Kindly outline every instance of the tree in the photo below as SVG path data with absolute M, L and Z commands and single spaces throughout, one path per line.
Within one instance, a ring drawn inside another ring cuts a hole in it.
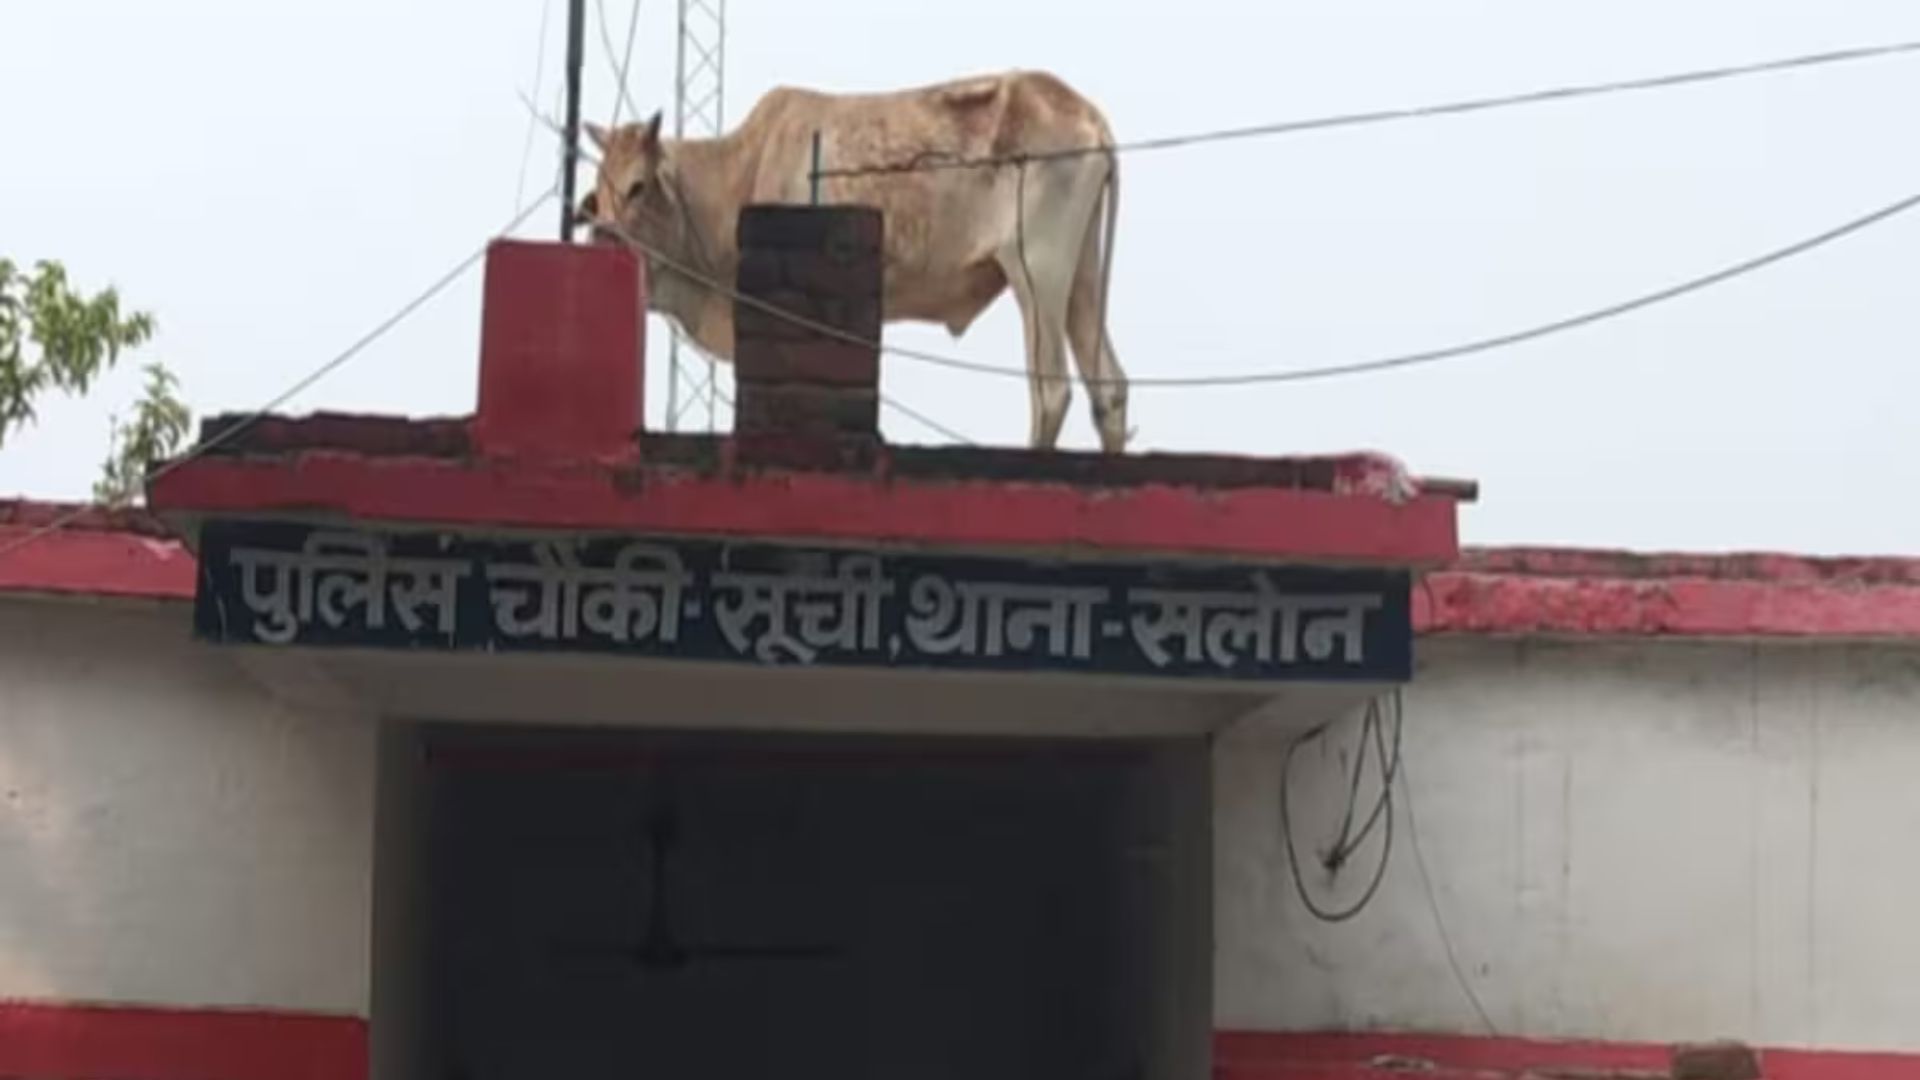
M 96 379 L 116 366 L 122 353 L 148 342 L 156 328 L 152 316 L 143 312 L 123 313 L 117 293 L 112 287 L 86 297 L 72 288 L 61 263 L 38 261 L 31 273 L 23 273 L 13 262 L 0 258 L 0 449 L 11 433 L 36 420 L 36 403 L 49 391 L 85 395 Z M 147 469 L 179 448 L 188 433 L 192 415 L 177 396 L 178 381 L 158 362 L 147 364 L 144 392 L 128 421 L 111 420 L 108 457 L 93 492 L 98 501 L 121 505 L 138 499 Z

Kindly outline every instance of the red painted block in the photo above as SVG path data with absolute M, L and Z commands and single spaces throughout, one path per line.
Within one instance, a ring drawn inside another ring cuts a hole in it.
M 478 411 L 472 425 L 476 447 L 483 456 L 570 460 L 602 460 L 635 457 L 643 415 L 645 286 L 641 265 L 629 251 L 613 246 L 499 241 L 489 251 L 486 265 Z

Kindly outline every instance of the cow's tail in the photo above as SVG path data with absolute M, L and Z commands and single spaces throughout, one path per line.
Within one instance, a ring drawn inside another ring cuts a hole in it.
M 1101 243 L 1101 264 L 1099 293 L 1097 354 L 1100 358 L 1098 373 L 1102 380 L 1123 380 L 1109 334 L 1109 306 L 1117 228 L 1120 154 L 1111 145 L 1112 141 L 1110 136 L 1107 154 L 1108 171 L 1104 184 L 1103 200 L 1105 205 L 1103 237 Z M 1117 387 L 1120 401 L 1125 402 L 1126 386 L 1122 383 Z M 1134 431 L 1130 427 L 1124 434 L 1124 442 L 1132 441 Z M 1097 396 L 1102 392 L 1095 388 L 1092 393 Z

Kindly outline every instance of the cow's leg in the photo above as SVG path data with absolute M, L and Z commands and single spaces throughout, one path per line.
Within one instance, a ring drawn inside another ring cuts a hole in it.
M 1071 402 L 1071 385 L 1067 370 L 1063 311 L 1061 317 L 1053 317 L 1047 309 L 1043 290 L 1021 284 L 1014 289 L 1022 314 L 1027 346 L 1027 365 L 1030 395 L 1030 446 L 1035 449 L 1052 449 L 1056 444 Z M 1019 271 L 1009 270 L 1010 277 Z
M 1060 201 L 1048 181 L 1045 168 L 1031 167 L 1034 175 L 1024 183 L 1025 220 L 998 257 L 1022 311 L 1027 345 L 1031 416 L 1030 445 L 1037 450 L 1054 448 L 1072 398 L 1066 356 L 1067 309 L 1077 251 L 1062 242 L 1059 228 L 1042 225 L 1060 220 Z
M 1098 218 L 1089 219 L 1076 268 L 1068 306 L 1068 331 L 1076 365 L 1088 390 L 1092 411 L 1103 451 L 1114 454 L 1123 451 L 1130 435 L 1127 424 L 1127 380 L 1115 354 L 1111 338 L 1102 322 L 1102 273 Z

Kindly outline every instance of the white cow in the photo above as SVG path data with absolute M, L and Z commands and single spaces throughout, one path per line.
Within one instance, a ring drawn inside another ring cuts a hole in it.
M 1065 358 L 1069 343 L 1089 395 L 1103 450 L 1117 454 L 1127 443 L 1127 384 L 1104 325 L 1119 191 L 1110 130 L 1097 109 L 1052 74 L 1022 71 L 890 93 L 843 95 L 779 88 L 761 99 L 738 129 L 716 139 L 662 139 L 659 116 L 612 131 L 586 126 L 602 157 L 595 189 L 581 202 L 578 218 L 602 240 L 623 240 L 664 257 L 649 259 L 652 308 L 670 318 L 710 354 L 731 361 L 734 345 L 732 302 L 707 282 L 732 283 L 738 262 L 734 222 L 745 204 L 809 202 L 814 136 L 819 133 L 825 171 L 912 162 L 931 167 L 821 179 L 820 202 L 877 206 L 885 215 L 883 320 L 939 322 L 957 337 L 1010 285 L 1019 304 L 1026 332 L 1033 448 L 1054 447 L 1072 396 Z M 938 167 L 983 158 L 997 159 L 990 166 Z M 1097 152 L 1046 157 L 1047 152 L 1091 147 Z M 1105 235 L 1095 228 L 1103 193 Z

